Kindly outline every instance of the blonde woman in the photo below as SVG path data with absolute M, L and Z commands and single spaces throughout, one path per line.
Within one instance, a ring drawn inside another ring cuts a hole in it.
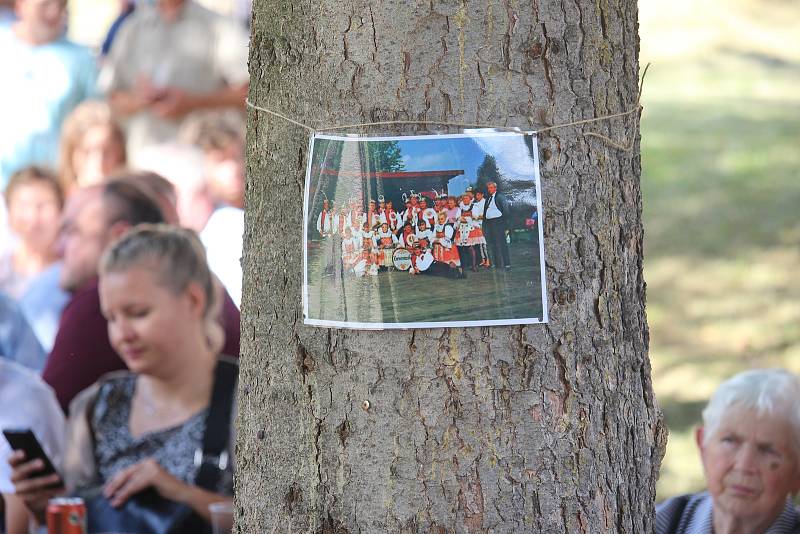
M 226 358 L 220 358 L 222 332 L 215 319 L 215 289 L 202 246 L 193 232 L 162 225 L 142 225 L 113 244 L 101 259 L 99 290 L 103 314 L 107 317 L 111 343 L 131 371 L 111 373 L 77 396 L 71 405 L 63 472 L 65 485 L 71 492 L 90 496 L 90 529 L 119 529 L 119 524 L 105 517 L 111 507 L 129 512 L 128 501 L 147 507 L 138 497 L 155 492 L 161 499 L 183 505 L 200 521 L 209 519 L 209 503 L 232 500 L 232 464 L 229 460 L 233 436 L 231 400 L 237 367 Z M 37 462 L 26 463 L 19 451 L 11 456 L 16 493 L 41 523 L 48 498 L 58 491 L 48 488 L 59 482 L 58 475 L 35 477 Z M 220 429 L 220 406 L 228 406 L 221 427 L 229 436 L 222 451 L 208 451 L 208 428 Z M 226 376 L 229 384 L 226 396 L 218 394 Z M 99 505 L 104 513 L 91 513 Z

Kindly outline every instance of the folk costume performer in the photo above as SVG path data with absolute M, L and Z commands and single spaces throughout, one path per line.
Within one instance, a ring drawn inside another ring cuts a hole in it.
M 458 250 L 453 242 L 454 230 L 453 226 L 447 222 L 447 214 L 442 210 L 438 215 L 438 220 L 433 229 L 434 234 L 433 255 L 435 261 L 446 265 L 452 270 L 457 270 L 459 278 L 465 278 L 463 271 Z
M 334 223 L 334 216 L 335 212 L 331 209 L 329 199 L 324 199 L 322 209 L 317 219 L 316 228 L 321 237 L 323 238 L 332 236 L 336 227 Z
M 475 191 L 475 199 L 472 206 L 472 213 L 473 225 L 477 227 L 480 231 L 480 236 L 482 237 L 482 241 L 479 240 L 475 246 L 477 246 L 477 250 L 480 260 L 480 265 L 488 268 L 490 265 L 488 251 L 486 247 L 486 241 L 485 236 L 483 233 L 483 223 L 486 206 L 486 200 L 483 191 L 479 189 Z

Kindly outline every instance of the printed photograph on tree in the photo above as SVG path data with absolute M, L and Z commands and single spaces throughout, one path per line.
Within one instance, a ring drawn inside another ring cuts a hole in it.
M 520 133 L 491 131 L 463 134 L 393 137 L 375 137 L 315 135 L 311 141 L 304 204 L 304 323 L 321 326 L 360 328 L 411 328 L 546 323 L 547 317 L 540 187 L 536 137 Z

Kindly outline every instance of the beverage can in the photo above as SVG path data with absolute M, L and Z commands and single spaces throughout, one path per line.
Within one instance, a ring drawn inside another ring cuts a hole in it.
M 79 498 L 67 498 L 61 497 L 49 500 L 46 514 L 48 534 L 87 534 L 86 513 L 86 508 L 83 499 Z

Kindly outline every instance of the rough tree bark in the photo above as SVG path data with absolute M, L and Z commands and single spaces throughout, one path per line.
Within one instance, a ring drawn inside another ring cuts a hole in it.
M 242 356 L 236 491 L 238 532 L 593 532 L 652 532 L 655 483 L 665 441 L 651 386 L 643 281 L 639 144 L 628 154 L 581 133 L 592 129 L 616 139 L 634 135 L 638 116 L 549 132 L 540 141 L 550 324 L 518 327 L 372 332 L 319 329 L 302 326 L 302 200 L 308 133 L 290 123 L 250 109 L 248 123 L 247 227 L 245 236 Z M 316 126 L 394 119 L 463 121 L 526 127 L 567 122 L 629 109 L 636 104 L 638 63 L 637 9 L 635 0 L 512 0 L 460 1 L 255 0 L 250 53 L 250 100 Z M 408 134 L 426 131 L 399 125 L 379 132 Z

